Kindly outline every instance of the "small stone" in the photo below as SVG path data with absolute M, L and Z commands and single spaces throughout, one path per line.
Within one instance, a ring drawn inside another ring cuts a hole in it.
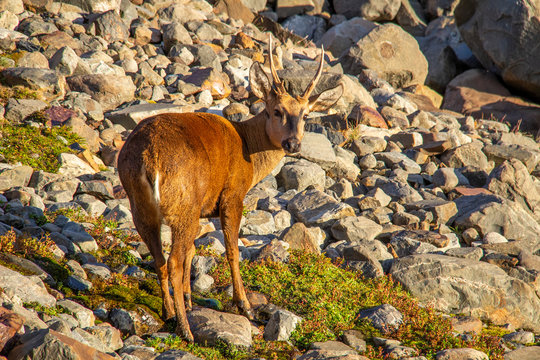
M 383 332 L 387 332 L 391 330 L 399 328 L 399 327 L 403 321 L 403 315 L 396 309 L 392 305 L 384 304 L 379 306 L 363 310 L 358 314 L 358 318 L 365 318 L 371 321 L 372 325 L 379 330 Z
M 486 234 L 485 234 L 483 239 L 483 243 L 486 244 L 490 244 L 507 243 L 508 241 L 504 236 L 498 233 L 494 232 L 490 232 Z
M 513 332 L 509 334 L 503 335 L 503 340 L 509 342 L 526 345 L 527 344 L 531 344 L 535 343 L 535 336 L 533 332 L 520 330 L 522 331 Z
M 292 333 L 296 328 L 298 324 L 302 321 L 302 318 L 296 315 L 289 311 L 280 309 L 273 313 L 269 321 L 265 327 L 264 335 L 264 339 L 268 341 L 287 341 Z
M 463 359 L 474 360 L 489 360 L 488 356 L 484 353 L 480 351 L 470 348 L 459 348 L 455 349 L 449 349 L 440 351 L 436 353 L 435 358 L 437 360 L 459 360 Z

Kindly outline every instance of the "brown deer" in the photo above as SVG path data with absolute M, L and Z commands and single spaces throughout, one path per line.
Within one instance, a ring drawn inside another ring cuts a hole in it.
M 324 111 L 334 104 L 343 92 L 341 84 L 316 96 L 311 95 L 322 73 L 324 54 L 323 49 L 317 73 L 301 97 L 288 94 L 275 69 L 272 57 L 272 44 L 269 40 L 269 59 L 273 83 L 257 61 L 250 67 L 250 84 L 253 94 L 265 101 L 266 110 L 244 122 L 232 123 L 222 117 L 207 113 L 162 114 L 148 118 L 139 123 L 127 139 L 119 155 L 118 168 L 120 179 L 129 198 L 134 222 L 139 233 L 155 260 L 155 267 L 161 287 L 163 303 L 163 319 L 168 320 L 176 315 L 177 323 L 176 333 L 189 341 L 194 341 L 186 316 L 186 309 L 191 310 L 190 269 L 195 250 L 194 240 L 198 232 L 198 221 L 200 217 L 220 217 L 225 239 L 226 254 L 231 270 L 233 289 L 233 301 L 240 311 L 252 319 L 251 307 L 247 298 L 239 270 L 238 234 L 243 208 L 243 200 L 249 189 L 269 173 L 287 153 L 299 152 L 304 130 L 304 120 L 310 111 Z M 167 262 L 163 254 L 160 236 L 160 228 L 163 221 L 170 226 L 172 233 L 172 248 Z M 172 300 L 169 291 L 169 279 L 173 290 Z

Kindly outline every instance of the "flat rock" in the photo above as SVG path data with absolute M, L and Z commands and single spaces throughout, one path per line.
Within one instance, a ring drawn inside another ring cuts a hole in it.
M 363 318 L 367 319 L 371 322 L 374 327 L 383 332 L 387 332 L 399 328 L 399 327 L 403 321 L 403 315 L 396 309 L 392 305 L 386 304 L 382 304 L 382 305 L 367 309 L 361 310 L 358 315 L 359 318 Z
M 9 68 L 5 69 L 0 72 L 3 78 L 4 83 L 10 86 L 22 85 L 31 89 L 43 91 L 51 94 L 52 95 L 64 96 L 66 87 L 66 81 L 64 77 L 53 70 L 27 67 L 19 67 L 15 68 Z
M 347 216 L 354 216 L 354 209 L 348 205 L 337 201 L 332 197 L 318 190 L 305 190 L 294 197 L 288 204 L 288 209 L 296 218 L 307 226 L 331 226 L 334 221 Z
M 328 341 L 324 342 L 316 342 L 311 345 L 309 350 L 296 360 L 320 360 L 329 359 L 352 360 L 364 360 L 369 358 L 358 355 L 356 351 L 352 348 L 338 341 Z
M 196 308 L 188 314 L 188 321 L 196 342 L 208 346 L 213 346 L 217 344 L 218 340 L 223 341 L 229 344 L 239 346 L 250 347 L 252 343 L 251 334 L 251 325 L 248 319 L 238 315 L 220 312 L 206 308 Z
M 48 293 L 44 286 L 40 286 L 38 285 L 27 277 L 22 275 L 17 272 L 0 265 L 0 283 L 4 293 L 6 293 L 9 298 L 16 296 L 24 302 L 36 302 L 45 307 L 52 307 L 56 305 L 56 299 Z
M 337 160 L 331 144 L 327 137 L 325 135 L 311 132 L 306 132 L 302 140 L 299 156 L 317 164 L 321 166 L 323 169 L 328 170 L 332 168 Z
M 142 120 L 152 116 L 167 113 L 181 113 L 185 112 L 185 107 L 173 104 L 163 103 L 141 103 L 143 104 L 131 105 L 122 109 L 113 111 L 107 115 L 107 118 L 111 120 L 115 124 L 123 125 L 126 129 L 132 129 Z
M 22 186 L 26 186 L 28 185 L 34 170 L 29 166 L 17 166 L 11 169 L 6 169 L 0 172 L 0 191 L 3 192 L 13 187 Z
M 496 324 L 512 323 L 516 328 L 526 327 L 538 331 L 540 327 L 540 300 L 531 287 L 522 281 L 509 276 L 497 266 L 483 262 L 440 255 L 427 254 L 409 256 L 395 260 L 390 271 L 391 276 L 398 281 L 409 291 L 422 302 L 430 302 L 439 310 L 450 313 L 459 313 L 490 321 Z

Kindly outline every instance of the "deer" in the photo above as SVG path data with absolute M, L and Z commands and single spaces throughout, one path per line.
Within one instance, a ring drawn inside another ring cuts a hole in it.
M 194 341 L 185 312 L 192 309 L 190 280 L 191 274 L 191 263 L 195 253 L 194 241 L 198 234 L 200 218 L 219 217 L 224 235 L 226 258 L 230 267 L 233 289 L 233 303 L 242 314 L 254 321 L 253 313 L 240 275 L 238 237 L 243 208 L 243 200 L 248 191 L 274 169 L 285 155 L 300 152 L 306 116 L 313 111 L 323 112 L 335 104 L 344 92 L 341 84 L 312 97 L 313 91 L 321 76 L 324 62 L 324 49 L 321 49 L 321 57 L 317 72 L 301 96 L 294 96 L 288 93 L 274 66 L 271 35 L 267 47 L 272 81 L 259 62 L 253 62 L 249 72 L 249 81 L 252 93 L 265 102 L 265 110 L 243 122 L 232 122 L 218 115 L 203 112 L 187 113 L 161 114 L 144 119 L 132 130 L 118 156 L 118 174 L 129 199 L 135 227 L 153 257 L 163 300 L 162 317 L 165 321 L 176 318 L 176 334 L 190 342 Z M 160 229 L 163 222 L 171 228 L 172 242 L 169 256 L 166 262 L 160 237 Z M 169 288 L 169 280 L 172 287 L 172 299 Z

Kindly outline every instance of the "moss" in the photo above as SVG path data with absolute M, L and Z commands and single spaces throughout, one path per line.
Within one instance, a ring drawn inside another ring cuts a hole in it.
M 81 142 L 80 138 L 74 134 L 67 127 L 37 128 L 25 125 L 18 125 L 4 124 L 1 129 L 2 133 L 0 140 L 0 152 L 5 158 L 7 162 L 12 163 L 20 162 L 33 168 L 50 172 L 56 172 L 59 168 L 58 156 L 62 153 L 72 153 L 75 152 L 58 140 L 58 136 L 68 139 L 68 143 Z

